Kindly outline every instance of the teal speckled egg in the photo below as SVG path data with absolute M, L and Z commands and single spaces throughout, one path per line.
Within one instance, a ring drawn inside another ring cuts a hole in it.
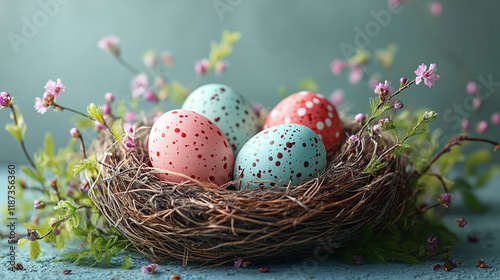
M 207 84 L 198 88 L 191 93 L 183 104 L 182 109 L 190 110 L 198 113 L 204 116 L 216 124 L 226 137 L 233 151 L 235 158 L 243 145 L 260 130 L 259 121 L 257 114 L 253 109 L 250 103 L 240 94 L 228 86 L 220 84 Z
M 250 189 L 263 188 L 267 188 L 277 186 L 287 186 L 290 181 L 292 186 L 298 185 L 305 181 L 311 180 L 319 175 L 327 166 L 326 152 L 324 145 L 318 135 L 312 130 L 305 126 L 297 124 L 282 124 L 264 130 L 253 137 L 242 147 L 234 163 L 233 179 L 241 179 L 240 189 L 244 188 L 248 185 Z

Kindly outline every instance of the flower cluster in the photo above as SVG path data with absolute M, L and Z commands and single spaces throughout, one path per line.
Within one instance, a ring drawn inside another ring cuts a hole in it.
M 58 78 L 56 82 L 52 80 L 50 80 L 46 83 L 45 88 L 45 93 L 44 93 L 42 98 L 38 97 L 35 98 L 35 105 L 34 107 L 39 113 L 44 114 L 51 106 L 56 105 L 55 101 L 59 97 L 61 92 L 64 92 L 66 87 L 62 84 L 60 79 Z
M 124 139 L 122 141 L 123 146 L 128 150 L 130 150 L 136 147 L 136 145 L 134 141 L 135 133 L 135 131 L 131 124 L 125 124 L 124 126 L 124 130 L 126 135 Z

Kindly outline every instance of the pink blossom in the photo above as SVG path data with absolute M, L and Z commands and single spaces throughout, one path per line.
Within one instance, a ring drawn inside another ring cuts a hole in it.
M 143 62 L 145 65 L 146 66 L 151 68 L 155 66 L 157 62 L 156 57 L 156 55 L 154 51 L 147 51 L 143 56 Z
M 477 97 L 473 99 L 473 106 L 474 110 L 476 110 L 480 109 L 480 108 L 482 104 L 482 102 L 480 98 L 478 97 Z
M 156 114 L 153 119 L 154 124 L 163 114 L 163 112 L 160 112 L 156 113 Z
M 44 114 L 51 105 L 53 105 L 54 99 L 53 93 L 45 92 L 43 97 L 42 99 L 38 97 L 35 98 L 35 104 L 34 108 L 36 109 L 38 113 Z
M 4 91 L 0 93 L 0 106 L 5 107 L 10 107 L 12 100 L 10 94 Z
M 394 9 L 395 8 L 399 7 L 401 4 L 402 0 L 387 0 L 388 5 L 392 8 Z
M 341 106 L 344 102 L 344 93 L 342 89 L 335 89 L 330 95 L 328 99 L 334 106 Z
M 135 136 L 135 131 L 131 124 L 125 124 L 124 127 L 123 127 L 127 137 L 129 137 L 134 138 Z
M 467 226 L 467 222 L 465 218 L 461 217 L 462 218 L 456 219 L 457 223 L 457 226 L 461 228 L 465 227 L 466 224 Z
M 165 51 L 161 53 L 161 58 L 165 65 L 169 66 L 173 65 L 173 58 L 170 52 L 166 51 Z
M 134 141 L 131 137 L 127 137 L 122 140 L 122 143 L 126 149 L 130 150 L 136 147 L 136 145 Z
M 144 94 L 144 99 L 152 103 L 157 104 L 158 104 L 159 100 L 157 96 L 156 95 L 153 90 L 147 90 Z
M 349 75 L 349 82 L 354 85 L 355 84 L 356 84 L 361 80 L 363 76 L 363 72 L 361 68 L 360 69 L 357 65 L 353 65 L 352 67 L 351 65 L 351 71 Z
M 357 135 L 351 135 L 347 141 L 346 139 L 347 144 L 348 144 L 347 148 L 354 149 L 359 147 L 361 143 L 360 140 Z
M 491 117 L 491 122 L 496 125 L 500 124 L 500 112 L 494 112 Z
M 138 97 L 142 95 L 146 90 L 147 86 L 148 88 L 149 83 L 147 75 L 143 73 L 142 73 L 133 78 L 132 82 L 131 80 L 131 85 L 132 93 L 134 97 Z
M 238 268 L 243 267 L 243 268 L 247 267 L 247 263 L 241 258 L 240 258 L 234 261 L 234 268 Z
M 423 78 L 425 84 L 430 88 L 430 87 L 434 86 L 434 81 L 436 81 L 440 79 L 439 75 L 435 73 L 436 69 L 436 64 L 432 63 L 433 64 L 430 64 L 429 70 L 425 70 L 428 68 L 427 67 L 423 62 L 422 64 L 418 66 L 417 70 L 414 71 L 417 76 L 414 82 L 418 85 L 422 80 Z
M 437 17 L 441 16 L 443 9 L 442 3 L 438 1 L 432 1 L 430 5 L 430 13 L 435 16 Z
M 217 61 L 215 65 L 215 72 L 217 75 L 221 75 L 227 68 L 228 67 L 228 63 L 223 61 Z
M 208 71 L 209 64 L 210 64 L 208 59 L 203 59 L 201 60 L 196 62 L 195 65 L 195 70 L 197 74 L 202 75 L 206 73 L 206 71 Z
M 397 110 L 401 110 L 404 106 L 405 105 L 401 102 L 403 101 L 398 100 L 394 100 L 394 109 Z
M 388 92 L 388 82 L 386 79 L 384 84 L 380 83 L 375 87 L 374 92 L 378 95 L 386 95 Z
M 60 92 L 64 92 L 65 90 L 65 86 L 62 84 L 60 79 L 58 77 L 57 82 L 52 81 L 54 80 L 50 80 L 46 83 L 45 87 L 45 91 L 53 94 L 55 98 L 59 98 L 60 94 Z
M 449 207 L 447 206 L 451 205 L 451 202 L 453 195 L 446 193 L 445 194 L 441 194 L 439 201 L 441 202 L 439 203 L 445 207 Z
M 476 129 L 477 133 L 480 134 L 484 133 L 488 128 L 488 123 L 486 121 L 482 121 L 477 124 Z
M 468 120 L 466 119 L 462 119 L 461 123 L 461 127 L 463 131 L 465 131 L 469 130 L 470 126 L 470 124 Z
M 117 54 L 118 49 L 116 45 L 119 43 L 120 39 L 117 37 L 113 35 L 108 36 L 104 37 L 98 42 L 98 47 L 104 50 L 106 50 L 114 53 Z
M 336 59 L 330 64 L 330 68 L 333 74 L 336 76 L 340 74 L 345 66 L 346 66 L 346 63 L 344 61 L 337 59 Z
M 468 94 L 472 95 L 476 94 L 478 90 L 478 86 L 477 85 L 474 81 L 469 81 L 471 82 L 467 83 L 466 89 Z
M 105 99 L 107 103 L 112 103 L 115 99 L 115 97 L 113 93 L 109 92 L 105 94 Z
M 144 266 L 141 268 L 141 272 L 143 275 L 148 274 L 154 274 L 155 269 L 158 267 L 158 264 L 152 264 Z
M 134 112 L 128 111 L 125 114 L 125 120 L 126 122 L 130 122 L 134 120 L 136 118 L 136 114 Z

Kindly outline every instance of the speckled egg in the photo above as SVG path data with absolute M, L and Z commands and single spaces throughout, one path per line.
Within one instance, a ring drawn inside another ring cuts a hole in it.
M 253 109 L 250 103 L 240 94 L 228 86 L 220 84 L 208 84 L 200 87 L 193 91 L 187 98 L 182 107 L 184 109 L 191 110 L 201 114 L 211 120 L 219 127 L 226 137 L 235 155 L 236 156 L 241 147 L 254 135 L 260 130 L 259 121 L 257 114 Z
M 250 189 L 271 187 L 276 186 L 286 186 L 291 181 L 291 185 L 298 185 L 303 182 L 314 178 L 325 169 L 327 164 L 326 153 L 324 146 L 316 133 L 310 129 L 302 125 L 294 124 L 284 124 L 265 129 L 253 137 L 243 146 L 234 163 L 233 179 L 240 179 L 241 183 L 240 188 L 244 188 L 248 185 Z M 271 180 L 272 182 L 252 182 Z
M 263 128 L 268 128 L 278 125 L 291 123 L 304 125 L 313 130 L 321 139 L 327 151 L 334 149 L 339 147 L 342 139 L 342 124 L 335 108 L 323 95 L 307 91 L 303 91 L 291 95 L 284 99 L 270 111 Z
M 193 111 L 179 109 L 170 111 L 163 114 L 154 124 L 151 130 L 149 138 L 149 155 L 152 167 L 184 174 L 194 179 L 211 182 L 220 185 L 228 182 L 231 178 L 234 160 L 233 153 L 226 138 L 218 127 L 211 121 L 205 117 Z M 167 172 L 156 174 L 160 179 L 179 183 L 184 181 L 188 181 L 188 179 Z

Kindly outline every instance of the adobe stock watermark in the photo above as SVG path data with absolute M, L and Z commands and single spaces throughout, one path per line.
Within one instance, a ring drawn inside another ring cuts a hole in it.
M 223 21 L 225 20 L 224 14 L 228 12 L 232 12 L 236 9 L 235 8 L 242 4 L 243 0 L 213 0 L 212 4 L 220 20 Z
M 468 119 L 474 111 L 473 99 L 477 97 L 484 101 L 491 97 L 492 93 L 494 93 L 496 89 L 494 88 L 500 87 L 500 81 L 498 82 L 493 81 L 492 73 L 485 77 L 481 75 L 477 77 L 478 89 L 476 95 L 468 95 L 463 99 L 461 103 L 455 103 L 447 110 L 442 114 L 444 122 L 451 123 L 452 130 L 456 130 L 461 128 L 462 119 Z M 437 140 L 438 144 L 443 144 L 450 139 L 448 139 L 448 135 L 441 133 Z M 443 132 L 440 128 L 438 132 Z
M 67 4 L 70 0 L 41 0 L 37 3 L 41 10 L 36 11 L 31 17 L 22 17 L 21 19 L 22 25 L 19 33 L 11 32 L 7 33 L 7 37 L 15 53 L 18 54 L 20 50 L 20 46 L 28 44 L 30 39 L 33 39 L 38 33 L 40 28 L 44 27 L 49 23 L 49 19 L 54 17 L 60 12 L 61 6 Z
M 374 10 L 370 10 L 370 15 L 374 18 L 365 24 L 363 30 L 358 26 L 353 27 L 355 34 L 353 40 L 353 45 L 346 42 L 341 42 L 339 46 L 345 58 L 348 59 L 356 54 L 356 49 L 362 48 L 366 48 L 371 42 L 373 38 L 377 37 L 381 32 L 383 28 L 387 27 L 390 23 L 392 19 L 393 15 L 399 14 L 403 9 L 403 5 L 399 5 L 399 7 L 393 7 L 388 4 L 387 9 L 381 10 L 377 12 Z

